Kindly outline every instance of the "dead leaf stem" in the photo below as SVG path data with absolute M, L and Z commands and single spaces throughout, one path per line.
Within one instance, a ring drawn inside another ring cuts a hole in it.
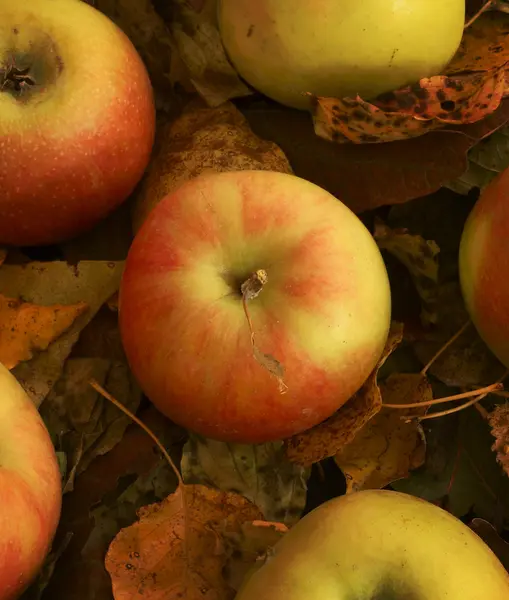
M 467 22 L 464 26 L 464 30 L 471 26 L 482 14 L 488 10 L 489 10 L 493 3 L 493 0 L 487 0 L 487 1 Z
M 428 362 L 421 371 L 421 375 L 425 376 L 427 372 L 434 362 L 454 343 L 468 327 L 471 323 L 470 319 L 442 346 Z

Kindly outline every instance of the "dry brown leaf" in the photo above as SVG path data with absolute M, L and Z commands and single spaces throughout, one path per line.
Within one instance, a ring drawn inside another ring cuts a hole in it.
M 379 489 L 397 480 L 408 476 L 410 471 L 424 464 L 426 448 L 424 433 L 421 426 L 416 421 L 406 422 L 401 418 L 402 414 L 409 415 L 423 415 L 427 408 L 402 410 L 386 408 L 374 416 L 346 447 L 336 454 L 335 461 L 346 476 L 347 493 L 368 489 Z M 433 400 L 432 388 L 426 378 L 419 374 L 391 374 L 380 386 L 383 402 L 391 404 L 405 404 Z
M 313 117 L 316 134 L 325 139 L 340 143 L 378 143 L 409 139 L 449 125 L 460 125 L 471 124 L 481 120 L 496 110 L 504 97 L 509 94 L 509 50 L 505 38 L 509 32 L 509 16 L 493 13 L 481 16 L 472 26 L 466 29 L 458 52 L 446 69 L 445 73 L 422 79 L 416 83 L 381 95 L 369 103 L 358 96 L 354 98 L 339 98 L 313 97 Z
M 73 305 L 62 305 L 42 306 L 7 297 L 0 294 L 0 362 L 10 369 L 16 367 L 20 362 L 30 360 L 36 352 L 46 350 L 50 344 L 66 331 L 72 325 L 76 318 L 88 311 L 88 306 L 84 301 Z
M 253 93 L 241 79 L 229 61 L 226 54 L 216 22 L 216 0 L 205 0 L 199 4 L 191 5 L 188 0 L 174 0 L 174 15 L 170 25 L 173 37 L 181 59 L 187 69 L 189 78 L 194 87 L 209 106 L 214 107 L 219 105 L 232 98 L 249 95 Z
M 389 356 L 402 340 L 403 336 L 403 324 L 393 322 L 386 345 L 378 364 L 360 390 L 333 415 L 327 420 L 312 428 L 285 441 L 286 456 L 290 460 L 303 466 L 307 466 L 337 454 L 340 450 L 351 442 L 368 421 L 380 411 L 382 403 L 381 393 L 377 383 L 377 377 L 378 371 Z
M 235 592 L 226 582 L 222 572 L 227 556 L 223 534 L 240 532 L 242 523 L 263 520 L 263 516 L 257 507 L 241 496 L 232 493 L 222 492 L 200 485 L 186 485 L 179 488 L 159 504 L 150 505 L 138 511 L 139 521 L 127 528 L 121 530 L 109 547 L 105 562 L 106 568 L 111 575 L 115 600 L 134 600 L 141 597 L 151 600 L 233 600 Z
M 509 60 L 509 46 L 506 41 L 509 33 L 509 15 L 490 12 L 482 15 L 469 26 L 455 55 L 447 67 L 448 75 L 464 72 L 486 71 L 503 67 Z
M 434 240 L 425 240 L 421 235 L 412 235 L 405 229 L 391 229 L 380 219 L 376 217 L 375 224 L 374 237 L 379 247 L 387 251 L 400 261 L 408 270 L 422 302 L 421 318 L 424 325 L 429 325 L 437 321 L 436 307 L 438 290 L 438 275 L 439 269 L 438 256 L 440 249 Z
M 223 534 L 225 541 L 227 560 L 223 570 L 223 574 L 229 585 L 237 592 L 253 566 L 261 566 L 275 545 L 288 531 L 288 527 L 281 523 L 276 522 L 254 521 L 242 523 L 239 532 L 231 532 Z
M 501 465 L 508 476 L 509 474 L 509 403 L 497 406 L 489 415 L 488 419 L 492 430 L 492 434 L 496 440 L 492 447 L 492 449 L 496 452 L 497 460 Z
M 133 207 L 133 229 L 137 231 L 149 213 L 163 197 L 172 192 L 184 182 L 207 171 L 217 172 L 247 170 L 268 170 L 292 173 L 292 170 L 284 154 L 276 144 L 259 138 L 252 132 L 246 119 L 235 107 L 232 103 L 228 102 L 217 108 L 208 108 L 200 101 L 192 101 L 181 116 L 173 122 L 162 125 L 157 134 L 157 150 L 149 168 Z

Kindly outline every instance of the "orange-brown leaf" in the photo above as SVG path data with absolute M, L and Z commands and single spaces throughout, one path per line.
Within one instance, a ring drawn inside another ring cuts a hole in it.
M 426 448 L 424 434 L 421 427 L 416 421 L 406 422 L 401 419 L 402 414 L 409 415 L 423 415 L 427 408 L 402 410 L 386 408 L 377 413 L 345 448 L 336 454 L 335 460 L 345 475 L 347 484 L 347 494 L 364 489 L 374 489 L 381 488 L 396 480 L 407 477 L 410 471 L 424 464 Z M 432 399 L 432 389 L 427 379 L 419 374 L 410 374 L 392 374 L 380 386 L 383 402 L 391 404 L 403 404 L 427 401 Z
M 325 458 L 333 456 L 353 440 L 359 431 L 380 411 L 382 404 L 381 394 L 377 382 L 378 371 L 388 357 L 401 341 L 403 336 L 403 326 L 399 323 L 393 323 L 385 348 L 378 364 L 360 390 L 341 407 L 337 412 L 324 422 L 300 434 L 294 436 L 285 442 L 285 448 L 288 459 L 304 466 L 308 466 Z
M 223 534 L 240 533 L 242 523 L 263 520 L 263 516 L 257 507 L 242 496 L 209 488 L 202 485 L 183 485 L 159 504 L 155 504 L 142 508 L 139 512 L 139 521 L 119 533 L 110 545 L 106 558 L 105 565 L 111 576 L 115 600 L 136 600 L 142 597 L 146 600 L 233 600 L 235 592 L 225 580 L 222 570 L 227 561 L 227 552 Z
M 21 362 L 32 358 L 34 351 L 43 351 L 72 325 L 76 318 L 88 311 L 88 305 L 83 302 L 73 305 L 63 305 L 41 306 L 6 297 L 0 294 L 0 360 L 8 369 L 12 369 Z
M 492 448 L 496 453 L 497 459 L 508 476 L 509 474 L 509 403 L 505 403 L 504 405 L 499 405 L 489 414 L 489 423 L 492 429 L 492 434 L 496 440 L 492 447 Z

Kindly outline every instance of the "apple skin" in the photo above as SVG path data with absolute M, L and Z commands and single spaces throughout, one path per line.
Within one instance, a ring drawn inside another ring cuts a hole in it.
M 277 543 L 265 564 L 247 576 L 234 600 L 310 600 L 383 600 L 507 600 L 509 596 L 509 575 L 492 551 L 471 529 L 454 516 L 433 504 L 414 496 L 387 490 L 367 490 L 335 498 L 321 505 L 305 516 Z
M 61 477 L 55 452 L 48 432 L 34 404 L 12 374 L 0 363 L 0 507 L 0 600 L 14 600 L 18 598 L 37 574 L 49 551 L 60 517 L 62 492 Z
M 0 245 L 42 245 L 60 242 L 90 229 L 126 199 L 141 177 L 149 160 L 154 138 L 155 112 L 152 88 L 144 64 L 127 36 L 107 17 L 81 0 L 0 0 L 0 82 L 9 62 L 20 69 L 29 68 L 28 74 L 37 85 L 20 84 L 21 93 L 14 92 L 12 85 L 0 87 L 0 203 Z
M 493 353 L 509 369 L 509 280 L 507 276 L 509 269 L 509 246 L 507 242 L 509 233 L 509 167 L 494 178 L 483 191 L 466 221 L 460 242 L 459 263 L 460 280 L 463 296 L 467 310 L 478 332 Z
M 465 0 L 277 0 L 219 0 L 218 20 L 224 47 L 232 63 L 242 77 L 256 89 L 282 104 L 301 109 L 312 107 L 306 93 L 329 97 L 361 97 L 366 100 L 429 76 L 438 75 L 454 55 L 462 38 L 465 14 Z
M 353 212 L 322 188 L 295 176 L 274 171 L 245 171 L 203 174 L 188 181 L 166 197 L 151 211 L 135 238 L 128 255 L 119 293 L 120 331 L 130 365 L 143 390 L 160 411 L 180 425 L 209 438 L 235 442 L 252 443 L 283 439 L 325 420 L 357 391 L 375 366 L 384 347 L 390 324 L 391 302 L 388 277 L 379 249 L 365 226 Z M 255 360 L 239 287 L 257 269 L 266 269 L 268 280 L 258 297 L 247 302 L 259 350 L 276 358 L 285 368 L 284 381 L 289 390 L 281 395 L 276 377 Z

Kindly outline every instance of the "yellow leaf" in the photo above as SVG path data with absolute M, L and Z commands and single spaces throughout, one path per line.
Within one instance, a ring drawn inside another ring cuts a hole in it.
M 41 306 L 6 297 L 0 294 L 0 360 L 8 369 L 12 369 L 21 362 L 32 358 L 34 351 L 43 351 L 72 325 L 76 318 L 88 311 L 88 304 L 82 302 L 72 305 L 65 305 L 57 304 L 50 306 Z
M 288 459 L 304 466 L 308 466 L 325 458 L 333 456 L 354 439 L 356 435 L 366 424 L 372 418 L 380 411 L 382 403 L 380 391 L 377 382 L 378 371 L 388 357 L 401 341 L 403 336 L 403 326 L 399 323 L 394 322 L 382 355 L 378 364 L 360 390 L 350 399 L 330 418 L 318 425 L 300 434 L 294 436 L 285 442 L 285 448 Z
M 346 476 L 347 484 L 347 493 L 368 489 L 376 489 L 384 487 L 394 481 L 408 476 L 410 470 L 417 468 L 424 463 L 426 447 L 424 433 L 420 425 L 416 421 L 406 422 L 400 418 L 403 414 L 408 415 L 424 414 L 426 408 L 420 409 L 409 409 L 405 411 L 394 409 L 383 409 L 360 430 L 351 443 L 336 454 L 335 461 Z M 392 404 L 403 404 L 427 401 L 432 399 L 432 389 L 426 378 L 419 374 L 392 374 L 379 386 L 384 402 Z
M 105 562 L 106 568 L 111 575 L 115 600 L 212 600 L 233 600 L 235 592 L 225 580 L 223 571 L 228 555 L 224 535 L 240 533 L 243 523 L 263 520 L 263 516 L 256 506 L 243 497 L 233 493 L 223 492 L 200 485 L 181 485 L 176 491 L 160 503 L 142 508 L 139 512 L 139 521 L 131 526 L 120 531 L 109 547 Z

